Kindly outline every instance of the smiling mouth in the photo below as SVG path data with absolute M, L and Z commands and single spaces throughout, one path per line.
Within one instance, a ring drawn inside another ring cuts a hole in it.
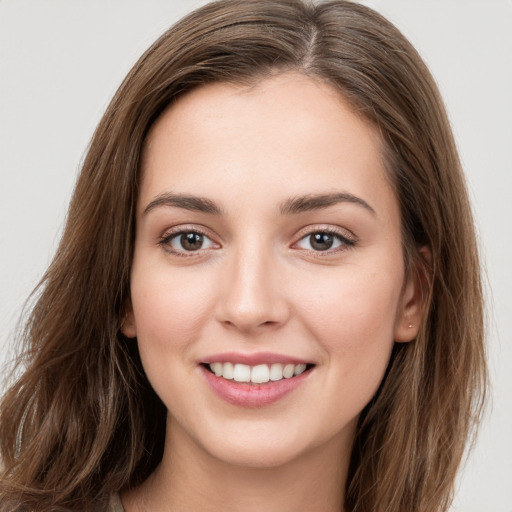
M 267 364 L 260 364 L 253 366 L 239 363 L 223 362 L 215 362 L 213 363 L 204 363 L 203 366 L 210 372 L 218 377 L 240 383 L 253 384 L 264 384 L 292 378 L 303 374 L 315 366 L 312 364 L 283 364 L 279 363 Z

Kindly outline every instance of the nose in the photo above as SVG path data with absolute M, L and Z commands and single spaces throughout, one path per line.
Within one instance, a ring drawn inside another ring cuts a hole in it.
M 275 255 L 262 251 L 261 246 L 257 247 L 252 246 L 240 251 L 231 258 L 226 259 L 220 282 L 220 299 L 217 305 L 217 319 L 226 327 L 238 330 L 246 334 L 261 332 L 277 328 L 285 324 L 289 317 L 290 311 L 283 284 L 282 273 L 278 267 Z

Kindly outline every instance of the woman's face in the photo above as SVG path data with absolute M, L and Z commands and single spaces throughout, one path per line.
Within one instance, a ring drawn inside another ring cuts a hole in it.
M 338 92 L 323 83 L 295 73 L 284 73 L 258 83 L 253 88 L 223 84 L 206 85 L 184 96 L 162 115 L 150 132 L 144 153 L 131 284 L 131 307 L 122 332 L 138 340 L 142 361 L 150 382 L 167 407 L 173 442 L 185 442 L 206 454 L 230 463 L 261 467 L 278 465 L 316 449 L 351 445 L 358 416 L 375 393 L 383 377 L 394 341 L 406 342 L 415 337 L 418 313 L 416 284 L 405 279 L 398 203 L 386 175 L 378 133 L 371 125 L 353 113 Z

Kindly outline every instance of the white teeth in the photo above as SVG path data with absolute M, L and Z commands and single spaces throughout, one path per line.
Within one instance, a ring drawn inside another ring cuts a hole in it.
M 247 365 L 243 364 L 235 364 L 234 367 L 233 375 L 233 379 L 238 382 L 250 382 L 251 380 L 251 367 Z
M 223 367 L 222 363 L 218 362 L 217 362 L 213 364 L 213 370 L 216 376 L 222 376 L 223 374 Z M 210 367 L 212 366 L 211 364 Z
M 263 365 L 254 366 L 251 371 L 251 383 L 267 383 L 270 379 L 270 374 L 269 367 L 265 364 L 261 364 Z
M 295 367 L 293 364 L 288 364 L 284 366 L 283 371 L 283 377 L 286 378 L 290 378 L 294 375 L 294 371 Z
M 222 375 L 220 375 L 226 379 L 233 379 L 234 377 L 234 369 L 233 364 L 228 362 L 229 363 L 224 363 L 222 366 Z
M 304 372 L 306 369 L 306 364 L 298 364 L 300 365 L 296 365 L 294 371 L 294 375 L 297 376 Z
M 272 381 L 278 381 L 284 378 L 288 379 L 301 374 L 306 370 L 306 364 L 288 364 L 284 365 L 279 363 L 275 363 L 270 365 L 264 364 L 253 366 L 238 363 L 234 364 L 229 362 L 217 362 L 208 364 L 212 372 L 218 377 L 243 383 L 263 384 Z
M 278 363 L 276 363 L 271 365 L 270 370 L 270 380 L 275 381 L 281 380 L 283 377 L 283 368 L 282 364 Z

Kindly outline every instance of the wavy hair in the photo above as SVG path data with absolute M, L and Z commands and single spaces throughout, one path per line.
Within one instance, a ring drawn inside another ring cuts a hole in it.
M 281 71 L 296 71 L 322 80 L 336 88 L 359 114 L 378 127 L 384 144 L 386 165 L 401 208 L 404 255 L 409 272 L 419 269 L 428 285 L 425 317 L 417 338 L 411 343 L 395 345 L 383 384 L 361 415 L 351 458 L 345 504 L 346 512 L 446 512 L 451 500 L 455 475 L 483 403 L 486 379 L 483 342 L 483 304 L 479 262 L 471 211 L 461 167 L 445 110 L 434 80 L 414 48 L 392 24 L 371 9 L 350 1 L 336 0 L 316 4 L 299 0 L 220 0 L 192 12 L 164 33 L 141 57 L 120 86 L 94 134 L 75 188 L 60 246 L 36 293 L 30 316 L 23 331 L 24 355 L 18 360 L 23 369 L 4 396 L 0 410 L 0 455 L 5 465 L 0 477 L 0 508 L 19 511 L 102 510 L 109 494 L 140 484 L 155 469 L 163 454 L 166 410 L 145 377 L 135 344 L 119 333 L 129 292 L 141 153 L 147 133 L 159 115 L 183 93 L 212 82 L 250 84 Z M 420 248 L 427 246 L 431 255 L 428 261 L 421 257 Z

